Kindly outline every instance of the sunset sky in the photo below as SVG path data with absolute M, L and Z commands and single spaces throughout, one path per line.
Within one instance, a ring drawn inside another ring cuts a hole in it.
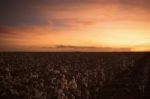
M 107 51 L 150 51 L 150 0 L 0 0 L 0 51 Z

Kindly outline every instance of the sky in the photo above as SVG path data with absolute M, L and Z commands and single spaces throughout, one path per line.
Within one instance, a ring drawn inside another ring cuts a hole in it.
M 150 51 L 150 0 L 0 0 L 0 51 L 57 51 L 86 51 L 90 52 L 97 51 L 104 52 L 114 51 L 118 52 L 123 51 Z

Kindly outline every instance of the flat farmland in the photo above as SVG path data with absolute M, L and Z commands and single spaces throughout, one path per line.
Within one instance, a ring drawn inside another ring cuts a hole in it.
M 94 53 L 90 52 L 86 53 L 82 52 L 55 52 L 43 53 L 37 52 L 33 53 L 25 52 L 16 52 L 12 53 L 0 53 L 0 98 L 11 99 L 140 99 L 145 98 L 150 96 L 150 53 L 142 53 L 138 52 L 134 53 L 124 52 L 116 52 L 101 53 L 96 52 Z

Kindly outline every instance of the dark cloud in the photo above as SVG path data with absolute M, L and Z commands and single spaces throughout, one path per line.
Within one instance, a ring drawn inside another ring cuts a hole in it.
M 16 34 L 16 33 L 15 29 L 8 27 L 0 26 L 0 35 L 7 35 L 12 34 Z
M 66 27 L 69 32 L 69 30 L 78 29 L 82 27 L 83 28 L 90 26 L 92 26 L 96 25 L 96 20 L 86 19 L 72 18 L 63 18 L 65 19 L 57 18 L 52 18 L 51 20 L 51 24 L 54 28 L 52 29 L 59 30 L 66 29 Z
M 146 6 L 144 7 L 149 6 L 150 0 L 10 0 L 12 1 L 8 0 L 2 0 L 0 1 L 1 3 L 1 7 L 8 7 L 6 6 L 13 7 L 25 7 L 23 6 L 30 7 L 34 7 L 38 5 L 38 6 L 47 5 L 51 6 L 54 5 L 54 6 L 57 5 L 63 5 L 78 4 L 86 4 L 91 3 L 89 4 L 93 3 L 98 4 L 96 3 L 101 4 L 113 4 L 117 3 L 130 5 L 137 5 Z
M 70 27 L 70 23 L 68 23 L 68 20 L 64 19 L 58 19 L 54 18 L 52 19 L 51 20 L 51 24 L 55 27 L 57 27 L 57 29 L 60 28 L 68 27 L 69 28 Z
M 149 7 L 150 1 L 150 0 L 118 0 L 119 3 L 127 5 L 133 5 L 138 6 Z
M 62 10 L 60 9 L 64 8 L 67 10 L 71 8 L 71 7 L 75 7 L 78 8 L 84 6 L 82 5 L 98 4 L 96 5 L 113 4 L 119 4 L 123 6 L 128 10 L 131 8 L 139 8 L 146 10 L 150 10 L 150 0 L 0 0 L 0 25 L 20 26 L 25 25 L 41 25 L 39 26 L 47 25 L 48 23 L 45 17 L 41 14 L 43 8 L 43 11 L 45 10 L 44 8 L 47 7 L 46 11 L 47 10 L 51 11 L 50 12 L 57 9 Z M 53 22 L 57 25 L 62 25 L 60 26 L 66 25 L 59 22 Z M 130 8 L 128 8 L 129 6 Z
M 25 1 L 27 0 L 10 0 L 12 1 L 5 0 L 1 0 L 0 3 L 0 25 L 13 26 L 17 26 L 15 27 L 22 26 L 36 26 L 34 25 L 43 26 L 48 25 L 48 23 L 44 16 L 42 16 L 36 7 L 38 7 L 38 6 L 34 0 L 30 2 L 29 0 Z M 31 3 L 34 1 L 35 2 L 35 6 L 34 3 Z
M 119 52 L 126 51 L 131 51 L 131 48 L 118 48 L 106 47 L 102 47 L 88 46 L 81 46 L 67 45 L 57 45 L 53 47 L 41 47 L 42 50 L 51 51 L 79 51 L 83 52 L 81 51 L 88 52 L 113 52 L 113 51 L 117 52 L 121 51 Z
M 13 26 L 17 27 L 26 26 L 45 26 L 49 25 L 48 21 L 46 19 L 39 17 L 34 16 L 20 17 L 16 17 L 14 18 L 10 16 L 11 17 L 4 18 L 0 17 L 1 18 L 0 23 L 1 25 L 8 26 Z
M 97 47 L 84 46 L 78 46 L 66 45 L 56 45 L 55 48 L 68 48 L 79 49 L 81 48 L 92 49 Z

